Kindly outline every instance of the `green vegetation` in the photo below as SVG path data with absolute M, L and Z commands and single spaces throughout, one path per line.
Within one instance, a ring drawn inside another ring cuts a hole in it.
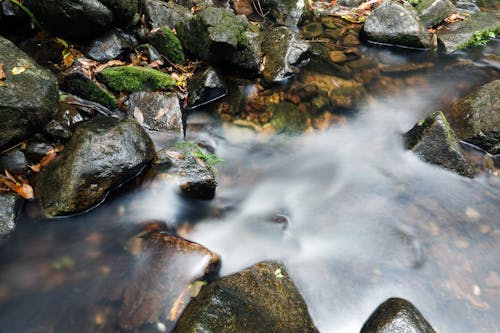
M 496 34 L 497 33 L 493 30 L 487 30 L 483 31 L 475 32 L 471 40 L 468 41 L 469 45 L 472 45 L 483 46 L 487 44 L 491 38 L 495 38 Z
M 99 103 L 108 108 L 112 110 L 116 108 L 118 104 L 116 97 L 108 91 L 99 86 L 99 85 L 90 79 L 81 74 L 77 73 L 75 74 L 71 74 L 62 80 L 62 89 L 73 94 L 81 97 L 85 99 Z
M 98 78 L 111 89 L 118 92 L 132 92 L 150 90 L 166 90 L 176 86 L 175 80 L 169 75 L 154 69 L 137 66 L 119 66 L 107 68 L 98 74 Z
M 181 42 L 173 32 L 167 27 L 162 27 L 157 30 L 152 32 L 148 37 L 150 43 L 164 56 L 170 61 L 176 64 L 181 64 L 185 62 L 185 58 Z
M 223 159 L 218 157 L 214 154 L 210 154 L 205 152 L 199 145 L 193 142 L 189 141 L 185 141 L 175 144 L 174 148 L 179 150 L 186 154 L 190 154 L 196 158 L 201 160 L 211 167 L 219 163 L 224 161 Z

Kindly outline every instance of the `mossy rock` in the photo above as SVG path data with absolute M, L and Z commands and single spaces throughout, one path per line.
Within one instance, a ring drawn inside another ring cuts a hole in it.
M 110 92 L 102 87 L 82 72 L 78 71 L 72 71 L 64 75 L 61 80 L 61 90 L 65 91 L 78 96 L 84 99 L 98 103 L 112 110 L 116 108 L 118 103 L 116 97 Z
M 287 133 L 299 133 L 305 130 L 308 126 L 308 120 L 307 115 L 298 109 L 297 106 L 289 102 L 281 102 L 281 103 L 272 105 L 271 108 L 273 115 L 270 123 L 273 128 L 278 132 Z
M 103 69 L 98 75 L 98 79 L 107 85 L 111 90 L 118 92 L 131 92 L 157 90 L 167 90 L 176 86 L 175 80 L 169 75 L 154 69 L 137 66 L 120 66 Z
M 152 30 L 148 36 L 149 43 L 153 45 L 162 55 L 172 62 L 176 64 L 180 64 L 184 63 L 185 59 L 184 53 L 181 42 L 173 32 L 167 27 L 162 27 L 157 29 Z

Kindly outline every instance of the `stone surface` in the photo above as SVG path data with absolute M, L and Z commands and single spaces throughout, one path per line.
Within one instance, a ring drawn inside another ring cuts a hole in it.
M 308 127 L 307 118 L 306 114 L 300 110 L 297 106 L 289 102 L 282 102 L 280 103 L 271 105 L 270 108 L 272 112 L 272 117 L 270 123 L 273 128 L 278 132 L 283 133 L 299 133 L 303 131 Z
M 119 66 L 117 67 L 109 67 L 98 73 L 98 79 L 108 86 L 111 89 L 118 92 L 130 92 L 152 90 L 168 90 L 176 86 L 176 82 L 169 75 L 154 69 L 137 66 Z
M 68 140 L 71 136 L 71 132 L 70 128 L 66 124 L 53 119 L 46 125 L 44 129 L 44 133 L 50 137 L 50 138 L 58 140 L 58 139 L 63 140 Z
M 121 121 L 115 118 L 97 116 L 76 126 L 70 141 L 66 143 L 64 151 L 40 172 L 37 178 L 35 186 L 35 196 L 39 198 L 46 216 L 51 217 L 58 215 L 65 215 L 84 211 L 91 208 L 101 202 L 112 188 L 138 173 L 154 156 L 154 147 L 152 141 L 144 130 L 135 120 L 129 119 Z
M 133 117 L 143 126 L 148 129 L 158 131 L 171 131 L 183 133 L 182 112 L 181 107 L 176 93 L 172 92 L 136 92 L 129 95 L 124 104 L 126 105 L 128 114 Z
M 15 227 L 17 218 L 22 204 L 22 200 L 17 194 L 13 193 L 0 193 L 0 237 L 7 235 L 13 231 Z
M 246 332 L 263 333 L 271 332 L 276 333 L 300 332 L 305 333 L 318 332 L 309 315 L 305 302 L 283 266 L 274 262 L 261 262 L 245 270 L 212 282 L 203 288 L 198 296 L 191 301 L 179 320 L 174 332 L 181 333 L 207 332 L 230 333 Z
M 306 57 L 306 53 L 309 49 L 309 45 L 295 33 L 285 27 L 277 27 L 263 33 L 262 49 L 265 59 L 262 74 L 264 78 L 267 82 L 272 82 L 281 81 L 290 77 L 299 70 L 295 67 Z
M 156 28 L 166 26 L 172 29 L 179 23 L 188 19 L 193 16 L 188 8 L 187 8 L 172 2 L 166 2 L 158 0 L 142 0 L 140 4 L 141 10 L 145 17 L 146 24 L 151 28 Z
M 140 246 L 131 280 L 123 290 L 123 300 L 119 315 L 120 327 L 128 331 L 137 331 L 147 324 L 165 323 L 170 326 L 190 300 L 194 288 L 204 285 L 202 281 L 205 275 L 217 272 L 220 264 L 220 257 L 199 244 L 165 234 L 155 232 L 136 239 Z M 170 331 L 173 327 L 168 327 Z
M 406 300 L 399 298 L 390 298 L 380 305 L 372 314 L 362 327 L 361 333 L 436 333 L 430 325 L 414 305 Z
M 189 20 L 179 23 L 176 27 L 177 35 L 186 50 L 201 59 L 217 64 L 230 65 L 245 71 L 256 73 L 259 71 L 260 61 L 260 47 L 257 33 L 253 32 L 250 24 L 245 16 L 241 15 L 235 15 L 231 9 L 208 7 Z
M 415 7 L 420 14 L 420 16 L 426 27 L 431 27 L 436 25 L 443 21 L 447 17 L 454 13 L 456 9 L 452 2 L 448 0 L 423 0 Z
M 189 93 L 188 100 L 188 109 L 194 109 L 198 107 L 220 99 L 225 96 L 228 91 L 226 85 L 221 77 L 213 67 L 208 66 L 195 72 L 192 78 L 188 82 L 188 89 Z
M 7 170 L 11 173 L 17 173 L 21 174 L 28 171 L 28 163 L 24 153 L 18 148 L 14 148 L 0 155 L 0 173 L 6 172 L 4 171 Z
M 479 12 L 473 14 L 465 20 L 449 25 L 444 29 L 438 31 L 438 40 L 441 51 L 448 54 L 464 48 L 475 43 L 479 40 L 477 39 L 486 41 L 489 37 L 487 36 L 490 32 L 494 34 L 500 34 L 500 10 L 489 12 Z
M 270 10 L 272 15 L 279 23 L 295 29 L 302 20 L 307 13 L 307 1 L 303 0 L 261 0 L 260 4 L 264 10 Z
M 159 27 L 161 28 L 153 29 L 148 35 L 148 42 L 155 47 L 158 52 L 169 60 L 175 64 L 180 64 L 184 63 L 185 59 L 183 49 L 181 43 L 174 33 L 167 27 Z
M 125 58 L 128 60 L 127 54 L 128 55 L 138 43 L 136 38 L 132 35 L 124 32 L 118 29 L 112 29 L 112 30 L 99 37 L 92 41 L 90 45 L 84 49 L 83 53 L 88 57 L 99 62 L 105 62 L 120 58 Z
M 477 145 L 493 154 L 500 154 L 500 80 L 496 80 L 482 86 L 478 89 L 456 103 L 451 109 L 449 113 L 449 119 L 452 127 L 458 138 L 472 143 Z
M 0 62 L 3 66 L 6 77 L 0 88 L 0 149 L 2 150 L 11 144 L 15 144 L 28 137 L 45 126 L 56 106 L 59 98 L 56 80 L 50 71 L 43 69 L 24 53 L 8 40 L 0 36 Z M 12 71 L 16 72 L 21 71 L 15 76 Z
M 157 161 L 155 161 L 157 173 L 155 181 L 166 182 L 173 184 L 179 188 L 180 193 L 190 198 L 208 200 L 214 197 L 217 184 L 214 172 L 211 166 L 201 156 L 209 154 L 204 151 L 196 144 L 189 142 L 182 142 L 173 147 L 163 149 L 157 153 L 158 155 Z
M 470 177 L 474 177 L 474 170 L 471 164 L 465 157 L 458 141 L 454 133 L 442 112 L 439 111 L 432 114 L 415 125 L 411 130 L 404 134 L 405 144 L 406 148 L 410 149 L 420 157 L 424 161 L 446 168 L 464 176 Z
M 375 9 L 365 22 L 363 28 L 363 33 L 368 40 L 373 42 L 420 48 L 429 46 L 429 37 L 424 25 L 414 8 L 408 5 L 403 5 L 393 0 L 384 0 L 384 2 Z

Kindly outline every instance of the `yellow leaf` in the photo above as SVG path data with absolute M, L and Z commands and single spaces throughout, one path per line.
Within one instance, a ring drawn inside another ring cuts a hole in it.
M 0 80 L 4 80 L 6 78 L 4 70 L 3 64 L 0 64 Z
M 24 72 L 27 68 L 24 66 L 17 66 L 13 68 L 12 67 L 11 73 L 14 75 L 18 75 Z

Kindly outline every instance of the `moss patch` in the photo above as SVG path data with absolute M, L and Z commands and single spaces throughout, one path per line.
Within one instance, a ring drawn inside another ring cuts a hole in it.
M 98 78 L 103 82 L 111 89 L 118 92 L 124 91 L 128 92 L 157 90 L 166 90 L 176 86 L 175 80 L 169 75 L 153 69 L 136 66 L 120 66 L 107 68 L 98 74 Z
M 185 58 L 181 42 L 173 32 L 167 27 L 163 27 L 151 32 L 148 37 L 149 42 L 164 56 L 169 60 L 177 64 L 181 64 L 185 62 Z
M 74 73 L 67 76 L 63 79 L 61 88 L 63 90 L 81 97 L 90 101 L 96 102 L 110 109 L 115 109 L 117 106 L 117 100 L 115 96 L 111 93 L 101 87 L 96 83 L 82 74 L 80 73 Z

